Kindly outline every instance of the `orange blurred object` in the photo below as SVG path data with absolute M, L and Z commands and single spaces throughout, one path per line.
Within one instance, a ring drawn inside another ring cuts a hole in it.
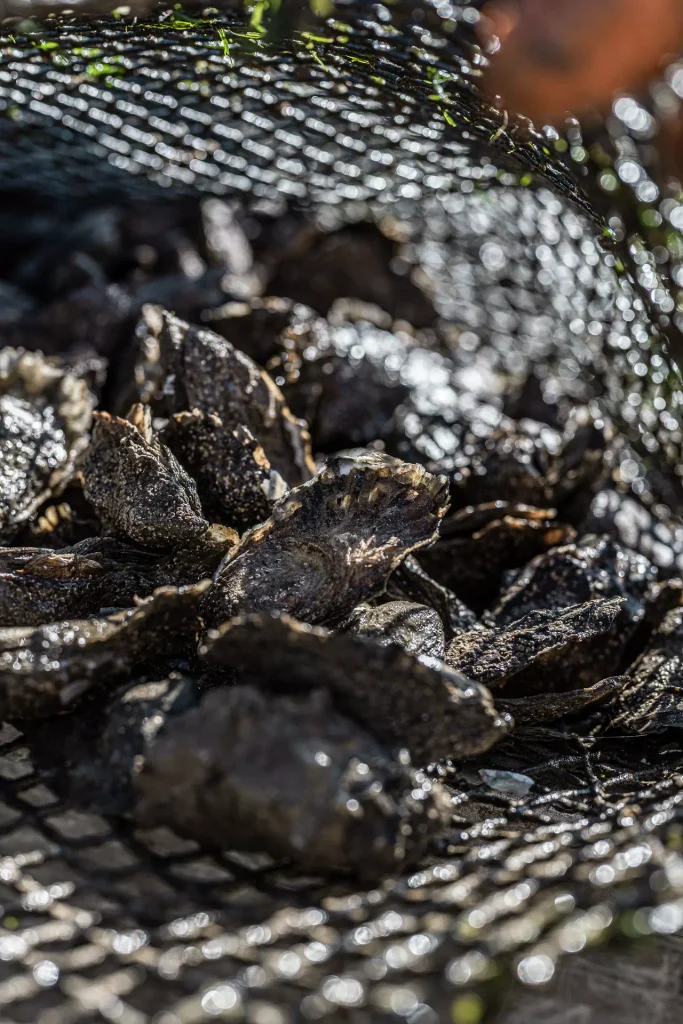
M 526 116 L 537 123 L 551 123 L 563 118 L 568 111 L 579 114 L 591 108 L 608 106 L 618 91 L 636 89 L 656 73 L 666 55 L 675 53 L 683 40 L 683 0 L 493 0 L 484 9 L 479 24 L 480 41 L 490 48 L 498 39 L 499 47 L 492 55 L 484 79 L 484 87 L 489 93 L 500 95 L 506 108 Z

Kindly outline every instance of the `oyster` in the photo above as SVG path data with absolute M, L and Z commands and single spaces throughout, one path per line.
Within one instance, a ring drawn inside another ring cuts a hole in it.
M 0 630 L 0 715 L 7 717 L 40 716 L 53 714 L 70 707 L 86 690 L 124 678 L 135 666 L 188 653 L 192 648 L 200 627 L 199 604 L 209 582 L 183 588 L 161 588 L 137 606 L 107 617 L 76 621 L 58 622 L 36 628 L 12 628 Z
M 20 547 L 0 549 L 0 626 L 33 626 L 66 619 L 85 618 L 134 605 L 136 599 L 148 596 L 155 588 L 166 585 L 178 586 L 193 583 L 211 576 L 227 553 L 239 541 L 235 531 L 215 524 L 174 551 L 164 555 L 139 549 L 114 538 L 91 537 L 63 549 Z
M 162 378 L 160 401 L 169 414 L 198 411 L 206 416 L 213 415 L 212 428 L 217 431 L 221 427 L 227 435 L 223 442 L 228 453 L 234 445 L 231 439 L 236 428 L 246 428 L 262 448 L 269 464 L 290 486 L 309 480 L 315 471 L 307 430 L 290 412 L 280 390 L 267 373 L 262 370 L 245 354 L 237 350 L 226 340 L 212 331 L 190 325 L 160 308 L 145 307 L 141 329 L 147 347 L 156 346 Z
M 508 625 L 476 630 L 456 636 L 451 642 L 446 653 L 446 663 L 456 670 L 490 686 L 503 686 L 514 680 L 516 688 L 526 692 L 551 689 L 560 691 L 595 682 L 595 645 L 604 643 L 605 636 L 611 631 L 624 603 L 624 598 L 601 598 L 567 608 L 535 610 Z
M 532 611 L 567 608 L 597 598 L 622 598 L 622 607 L 611 628 L 601 639 L 583 649 L 581 678 L 584 685 L 621 672 L 629 645 L 637 639 L 638 630 L 645 625 L 648 597 L 658 571 L 646 558 L 607 537 L 588 536 L 573 544 L 563 545 L 535 558 L 520 570 L 508 574 L 508 585 L 493 608 L 485 617 L 485 624 L 496 627 L 510 625 Z
M 659 626 L 654 632 L 645 651 L 640 655 L 627 671 L 623 687 L 613 701 L 608 727 L 610 732 L 642 734 L 662 732 L 670 728 L 680 729 L 683 725 L 683 608 L 675 608 L 668 612 Z
M 165 824 L 205 844 L 233 849 L 265 852 L 317 871 L 346 871 L 370 878 L 383 878 L 418 861 L 436 833 L 448 823 L 448 800 L 438 786 L 410 769 L 405 758 L 393 760 L 372 738 L 334 709 L 324 691 L 282 696 L 267 695 L 247 685 L 207 693 L 199 707 L 170 722 L 150 747 L 135 783 L 139 798 L 136 815 L 143 824 Z
M 380 443 L 392 455 L 421 463 L 434 472 L 450 472 L 458 462 L 461 437 L 481 403 L 465 386 L 464 377 L 449 355 L 420 343 L 407 328 L 392 332 L 390 319 L 373 308 L 355 320 L 343 318 L 326 320 L 301 307 L 294 307 L 290 324 L 279 339 L 279 360 L 282 368 L 283 390 L 292 410 L 309 421 L 316 450 L 328 452 L 355 445 Z
M 442 621 L 446 640 L 450 640 L 456 634 L 470 630 L 477 625 L 477 615 L 449 589 L 432 578 L 422 567 L 415 556 L 411 555 L 396 569 L 389 579 L 386 590 L 386 595 L 393 598 L 408 599 L 429 606 L 438 612 Z
M 505 419 L 487 438 L 469 431 L 463 439 L 462 448 L 468 459 L 462 470 L 462 480 L 454 495 L 459 504 L 480 504 L 500 500 L 542 507 L 554 505 L 580 490 L 584 496 L 598 486 L 603 474 L 603 459 L 605 447 L 604 433 L 595 427 L 586 408 L 577 411 L 561 432 L 544 423 L 526 419 L 517 422 Z
M 384 236 L 373 223 L 360 223 L 327 233 L 311 231 L 311 225 L 304 222 L 290 245 L 281 253 L 269 286 L 272 294 L 285 295 L 298 302 L 309 304 L 326 314 L 336 299 L 347 297 L 375 304 L 387 310 L 392 318 L 406 321 L 416 327 L 427 326 L 434 322 L 436 314 L 431 302 L 409 276 L 396 273 L 391 266 L 397 247 L 392 240 Z
M 555 721 L 583 710 L 590 705 L 605 701 L 621 691 L 627 679 L 621 675 L 601 680 L 588 687 L 559 692 L 542 693 L 511 698 L 496 698 L 496 704 L 501 712 L 509 714 L 513 717 L 516 726 L 525 726 Z
M 6 348 L 0 352 L 0 535 L 11 535 L 16 526 L 28 519 L 47 497 L 73 473 L 75 461 L 85 444 L 95 400 L 84 377 L 56 359 L 47 359 L 41 354 Z
M 683 568 L 683 531 L 679 523 L 673 520 L 670 515 L 657 515 L 657 507 L 646 508 L 633 494 L 625 494 L 618 491 L 605 489 L 598 492 L 593 499 L 589 510 L 582 523 L 583 533 L 609 534 L 622 544 L 644 555 L 657 566 L 669 571 L 680 572 Z
M 0 626 L 32 626 L 68 619 L 98 615 L 103 608 L 132 606 L 135 598 L 149 595 L 156 585 L 154 559 L 124 544 L 94 538 L 67 549 L 58 550 L 31 548 L 0 549 Z
M 138 405 L 131 411 L 131 420 L 113 417 L 106 413 L 96 413 L 92 438 L 83 466 L 84 494 L 98 514 L 105 531 L 150 548 L 162 550 L 172 549 L 197 537 L 208 529 L 208 522 L 204 519 L 195 484 L 168 449 L 158 441 L 152 429 L 149 411 Z
M 434 540 L 439 522 L 447 509 L 448 491 L 446 479 L 428 474 L 422 467 L 363 450 L 331 458 L 313 480 L 294 489 L 275 506 L 271 518 L 245 535 L 219 568 L 206 601 L 207 622 L 214 626 L 238 614 L 260 611 L 284 611 L 307 623 L 340 623 L 358 603 L 382 591 L 390 574 L 408 554 Z
M 461 759 L 487 749 L 505 733 L 508 723 L 498 715 L 487 689 L 453 672 L 436 659 L 416 658 L 395 644 L 382 645 L 348 634 L 334 635 L 323 629 L 303 625 L 286 616 L 255 615 L 234 620 L 210 635 L 202 649 L 203 660 L 214 667 L 237 670 L 241 679 L 278 692 L 291 692 L 323 686 L 331 691 L 338 707 L 356 719 L 382 742 L 407 747 L 415 763 L 422 764 L 447 758 Z
M 271 467 L 263 449 L 248 428 L 241 426 L 226 429 L 220 417 L 214 413 L 195 411 L 178 413 L 171 418 L 163 434 L 164 441 L 195 480 L 202 507 L 212 521 L 225 523 L 241 532 L 267 518 L 275 502 L 287 492 L 288 486 L 278 472 Z
M 624 625 L 637 623 L 644 616 L 644 598 L 649 585 L 656 579 L 657 571 L 645 557 L 624 547 L 608 537 L 587 536 L 574 543 L 563 545 L 535 558 L 520 570 L 508 574 L 508 585 L 489 616 L 491 623 L 497 625 L 509 624 L 531 611 L 549 608 L 564 608 L 599 597 L 624 597 L 624 615 L 621 620 Z
M 441 534 L 435 545 L 418 556 L 425 569 L 475 607 L 484 607 L 499 591 L 504 571 L 521 567 L 532 558 L 558 545 L 573 541 L 576 535 L 574 530 L 557 522 L 555 510 L 496 501 L 474 507 L 469 505 L 449 516 L 442 525 Z
M 391 601 L 374 607 L 362 605 L 355 609 L 344 626 L 345 631 L 381 644 L 396 644 L 411 654 L 443 660 L 445 652 L 445 640 L 443 623 L 437 611 L 424 605 L 405 601 Z

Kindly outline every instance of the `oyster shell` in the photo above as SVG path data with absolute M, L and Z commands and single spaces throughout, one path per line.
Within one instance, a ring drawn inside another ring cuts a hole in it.
M 448 758 L 461 759 L 483 751 L 505 735 L 508 723 L 497 713 L 487 689 L 453 672 L 436 659 L 416 658 L 395 644 L 381 645 L 364 638 L 346 634 L 332 634 L 323 629 L 305 625 L 285 616 L 256 615 L 234 620 L 209 636 L 201 651 L 205 663 L 218 668 L 236 669 L 243 681 L 278 691 L 292 692 L 324 686 L 330 690 L 339 708 L 356 719 L 382 742 L 407 747 L 417 765 Z
M 526 419 L 517 422 L 506 419 L 487 438 L 468 431 L 463 440 L 462 450 L 467 456 L 461 483 L 457 490 L 462 496 L 458 503 L 475 505 L 500 500 L 542 507 L 557 504 L 579 490 L 585 498 L 602 480 L 605 443 L 604 432 L 596 428 L 586 407 L 577 410 L 561 432 L 544 423 Z
M 291 486 L 309 479 L 315 473 L 306 426 L 291 414 L 280 390 L 267 373 L 259 368 L 246 354 L 235 349 L 228 341 L 212 331 L 190 325 L 158 307 L 144 307 L 141 333 L 147 332 L 146 346 L 157 346 L 162 382 L 160 398 L 168 414 L 196 411 L 217 417 L 227 434 L 225 443 L 229 452 L 232 433 L 236 428 L 247 428 L 262 448 L 270 465 Z
M 36 628 L 12 628 L 0 630 L 0 715 L 8 717 L 39 716 L 50 715 L 70 707 L 87 690 L 125 677 L 136 664 L 148 663 L 157 658 L 167 659 L 190 651 L 200 628 L 199 604 L 209 582 L 183 588 L 161 588 L 137 606 L 107 617 L 76 621 L 58 622 Z
M 152 429 L 149 411 L 138 405 L 131 411 L 131 420 L 111 416 L 106 413 L 96 413 L 91 443 L 88 449 L 83 467 L 84 491 L 86 497 L 96 511 L 106 532 L 154 549 L 167 550 L 192 540 L 206 531 L 209 525 L 203 516 L 195 484 L 169 450 L 159 442 Z
M 475 506 L 468 506 L 455 512 L 444 521 L 439 538 L 433 547 L 417 556 L 423 567 L 467 602 L 481 609 L 498 594 L 504 571 L 523 566 L 532 558 L 556 546 L 574 540 L 576 533 L 572 528 L 557 522 L 555 509 L 543 509 L 500 501 Z
M 627 679 L 621 676 L 614 676 L 600 681 L 588 687 L 561 692 L 542 693 L 512 698 L 496 698 L 497 707 L 504 713 L 510 714 L 514 719 L 516 726 L 526 726 L 556 721 L 570 715 L 574 715 L 590 705 L 605 701 L 621 691 Z
M 445 640 L 443 623 L 437 611 L 424 605 L 405 601 L 392 601 L 374 607 L 362 605 L 355 609 L 344 626 L 344 631 L 373 641 L 380 644 L 397 644 L 410 654 L 443 660 L 445 652 Z
M 612 628 L 624 604 L 624 598 L 603 598 L 558 610 L 553 609 L 535 610 L 506 626 L 475 630 L 456 636 L 451 642 L 446 653 L 446 663 L 456 670 L 490 686 L 507 685 L 513 678 L 517 687 L 526 692 L 548 689 L 557 690 L 572 689 L 595 681 L 595 642 L 601 643 Z
M 85 446 L 95 400 L 84 377 L 57 359 L 47 359 L 40 353 L 31 353 L 18 349 L 5 348 L 0 351 L 0 535 L 10 536 L 16 526 L 28 519 L 44 500 L 73 474 L 76 459 Z
M 33 548 L 0 549 L 0 626 L 33 626 L 67 619 L 82 618 L 99 614 L 103 608 L 132 606 L 135 598 L 148 595 L 157 586 L 154 560 L 124 544 L 94 538 L 69 549 L 57 550 Z
M 199 707 L 170 722 L 147 751 L 143 769 L 134 781 L 140 798 L 136 814 L 143 824 L 165 824 L 205 844 L 239 850 L 252 850 L 290 859 L 312 870 L 350 872 L 369 878 L 382 878 L 419 860 L 434 835 L 448 822 L 448 801 L 438 785 L 409 769 L 406 757 L 396 761 L 356 725 L 334 710 L 324 691 L 284 696 L 267 695 L 247 685 L 207 693 Z
M 261 611 L 283 611 L 310 623 L 339 623 L 362 601 L 382 591 L 390 574 L 408 554 L 432 541 L 447 507 L 448 491 L 446 478 L 430 476 L 422 467 L 370 452 L 361 451 L 331 458 L 313 480 L 290 491 L 274 508 L 271 518 L 245 535 L 218 570 L 206 602 L 207 622 L 214 626 L 238 614 Z
M 261 446 L 246 426 L 227 428 L 216 413 L 205 413 L 195 410 L 173 415 L 163 433 L 163 439 L 196 482 L 202 507 L 212 521 L 224 523 L 241 532 L 267 518 L 275 502 L 287 492 L 288 486 L 278 472 L 272 468 Z
M 625 676 L 623 687 L 614 700 L 608 726 L 609 732 L 639 734 L 662 732 L 670 728 L 680 729 L 683 725 L 683 608 L 676 608 L 669 611 L 651 637 L 646 649 L 629 668 Z

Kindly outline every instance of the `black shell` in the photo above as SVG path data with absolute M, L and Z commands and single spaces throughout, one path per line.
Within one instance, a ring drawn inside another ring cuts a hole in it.
M 84 377 L 56 359 L 47 359 L 41 354 L 6 348 L 0 352 L 0 535 L 11 536 L 17 525 L 28 519 L 46 498 L 73 473 L 76 458 L 85 446 L 95 400 Z

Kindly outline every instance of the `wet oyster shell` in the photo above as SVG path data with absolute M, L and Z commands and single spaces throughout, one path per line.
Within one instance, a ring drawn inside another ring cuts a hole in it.
M 246 534 L 217 571 L 205 608 L 208 624 L 214 626 L 238 614 L 262 611 L 283 611 L 309 623 L 340 623 L 360 602 L 382 591 L 389 576 L 406 555 L 432 541 L 449 502 L 446 478 L 429 475 L 422 467 L 370 452 L 363 451 L 332 457 L 313 480 L 294 489 L 275 506 L 271 518 Z
M 291 414 L 280 390 L 266 372 L 262 370 L 244 353 L 237 350 L 224 338 L 210 330 L 190 325 L 160 308 L 147 306 L 143 311 L 142 330 L 147 330 L 147 345 L 157 345 L 163 380 L 161 391 L 163 405 L 169 414 L 197 411 L 206 415 L 216 414 L 227 432 L 246 427 L 262 447 L 270 464 L 290 486 L 309 480 L 315 471 L 310 451 L 310 441 L 305 425 Z
M 47 359 L 40 353 L 30 353 L 19 349 L 5 348 L 0 351 L 0 535 L 10 536 L 17 525 L 25 521 L 73 472 L 76 459 L 85 446 L 95 400 L 84 378 L 57 359 Z
M 504 735 L 509 724 L 497 713 L 487 689 L 454 672 L 435 659 L 416 658 L 395 644 L 381 645 L 367 639 L 346 634 L 332 634 L 323 629 L 307 626 L 286 616 L 257 615 L 236 619 L 210 635 L 200 651 L 205 662 L 215 668 L 236 669 L 243 681 L 281 692 L 292 692 L 319 687 L 328 687 L 340 709 L 353 717 L 382 742 L 408 748 L 415 763 L 422 764 L 448 758 L 461 759 L 486 750 Z
M 448 821 L 448 800 L 437 785 L 412 771 L 403 760 L 394 760 L 369 736 L 333 708 L 325 691 L 283 696 L 267 695 L 247 685 L 209 692 L 198 708 L 169 723 L 148 751 L 142 771 L 135 781 L 140 800 L 135 814 L 144 825 L 165 824 L 205 844 L 232 849 L 265 852 L 321 872 L 347 871 L 367 878 L 383 878 L 418 861 L 433 837 Z
M 152 559 L 124 544 L 103 542 L 97 537 L 88 542 L 63 550 L 20 548 L 0 549 L 0 626 L 33 626 L 68 619 L 77 619 L 99 614 L 103 608 L 132 606 L 136 596 L 143 597 L 150 593 L 158 583 Z
M 386 590 L 386 597 L 406 599 L 429 606 L 440 614 L 447 642 L 456 634 L 473 629 L 477 624 L 477 615 L 447 587 L 433 579 L 419 563 L 416 556 L 411 555 L 406 558 L 389 579 Z
M 516 686 L 524 692 L 573 689 L 594 681 L 595 662 L 594 647 L 610 632 L 624 605 L 624 598 L 594 600 L 562 610 L 549 609 L 533 611 L 507 626 L 476 630 L 454 637 L 446 652 L 446 663 L 456 670 L 490 686 L 504 686 L 514 679 Z
M 159 442 L 152 430 L 149 414 L 142 406 L 135 406 L 131 414 L 134 422 L 104 413 L 96 413 L 91 442 L 83 465 L 84 493 L 101 520 L 104 531 L 153 549 L 168 550 L 190 541 L 206 531 L 209 525 L 203 515 L 195 484 L 169 450 Z
M 605 701 L 621 691 L 626 682 L 626 677 L 614 676 L 600 681 L 588 687 L 556 693 L 542 693 L 512 698 L 496 698 L 497 707 L 504 713 L 510 714 L 514 719 L 516 726 L 526 726 L 552 722 L 577 713 L 590 705 Z
M 654 631 L 646 648 L 627 671 L 622 689 L 613 702 L 607 728 L 611 732 L 636 734 L 659 733 L 671 728 L 680 729 L 683 725 L 683 608 L 675 608 L 667 613 L 658 628 Z
M 521 567 L 532 558 L 555 546 L 574 540 L 576 533 L 572 528 L 557 522 L 555 509 L 542 509 L 525 505 L 497 501 L 460 509 L 444 521 L 439 539 L 432 548 L 420 553 L 419 560 L 425 569 L 469 604 L 480 609 L 497 596 L 505 571 Z
M 85 691 L 124 677 L 137 664 L 187 653 L 192 649 L 200 627 L 199 606 L 209 581 L 183 588 L 161 588 L 137 606 L 107 617 L 76 621 L 59 622 L 36 628 L 12 628 L 0 630 L 0 715 L 5 717 L 46 716 L 70 708 Z
M 588 536 L 576 542 L 560 546 L 535 558 L 522 568 L 509 574 L 507 586 L 488 617 L 493 625 L 506 625 L 533 610 L 567 607 L 598 597 L 624 597 L 625 621 L 638 622 L 644 615 L 644 598 L 651 583 L 656 579 L 657 571 L 647 558 L 621 545 L 608 537 Z
M 445 652 L 445 640 L 443 623 L 438 613 L 433 609 L 417 603 L 404 601 L 393 601 L 373 607 L 364 604 L 355 609 L 344 626 L 344 631 L 381 644 L 396 644 L 411 654 L 443 660 Z
M 543 507 L 554 506 L 579 490 L 585 498 L 604 476 L 605 432 L 596 428 L 587 409 L 579 408 L 561 432 L 544 423 L 526 419 L 516 422 L 507 419 L 486 438 L 468 431 L 463 440 L 463 451 L 467 453 L 467 464 L 463 471 L 463 478 L 453 499 L 459 504 L 478 504 L 500 500 Z
M 226 428 L 217 413 L 206 414 L 196 410 L 174 414 L 163 433 L 163 439 L 195 481 L 203 510 L 212 521 L 223 523 L 241 532 L 268 518 L 275 502 L 287 493 L 288 486 L 278 472 L 271 467 L 263 449 L 248 428 L 241 426 Z

